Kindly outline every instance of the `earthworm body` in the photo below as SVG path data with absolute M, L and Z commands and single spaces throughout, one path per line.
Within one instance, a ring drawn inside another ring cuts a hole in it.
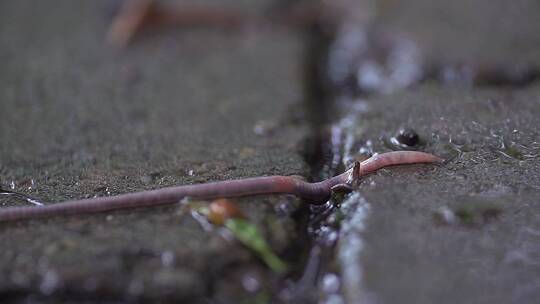
M 374 156 L 360 163 L 356 162 L 354 166 L 340 175 L 318 182 L 312 183 L 306 182 L 298 178 L 289 176 L 276 176 L 258 177 L 201 184 L 170 187 L 155 190 L 132 193 L 115 196 L 76 200 L 34 207 L 16 207 L 0 208 L 0 222 L 78 214 L 94 213 L 126 208 L 143 207 L 177 203 L 184 198 L 188 197 L 196 199 L 210 199 L 226 197 L 236 197 L 266 194 L 292 194 L 304 199 L 310 203 L 317 204 L 324 202 L 328 199 L 333 191 L 350 191 L 352 186 L 359 178 L 386 166 L 419 163 L 440 163 L 442 159 L 431 154 L 412 151 L 395 151 Z

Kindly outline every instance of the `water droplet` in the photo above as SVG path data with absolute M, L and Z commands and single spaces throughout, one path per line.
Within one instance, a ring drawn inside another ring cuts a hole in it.
M 161 262 L 164 267 L 169 267 L 173 266 L 175 259 L 174 253 L 171 251 L 167 250 L 167 251 L 162 252 L 161 257 Z
M 253 128 L 253 132 L 258 135 L 261 136 L 266 135 L 270 135 L 275 130 L 277 126 L 276 122 L 265 120 L 261 120 L 256 123 Z
M 329 273 L 325 275 L 324 276 L 322 280 L 322 288 L 324 292 L 329 293 L 335 293 L 339 291 L 340 285 L 340 281 L 339 277 L 335 274 L 333 273 Z
M 46 295 L 50 295 L 59 287 L 60 283 L 60 278 L 58 274 L 54 271 L 52 270 L 48 270 L 43 277 L 39 287 L 41 292 Z
M 249 292 L 257 292 L 260 288 L 261 285 L 258 279 L 254 276 L 250 274 L 247 274 L 242 277 L 242 285 L 246 291 L 247 290 Z
M 454 212 L 447 207 L 443 207 L 434 213 L 434 220 L 442 224 L 452 224 L 456 222 L 456 216 Z

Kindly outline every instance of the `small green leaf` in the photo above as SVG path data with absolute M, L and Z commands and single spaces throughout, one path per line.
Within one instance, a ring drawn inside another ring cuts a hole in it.
M 278 273 L 282 273 L 286 271 L 287 267 L 285 263 L 277 256 L 272 251 L 270 247 L 258 230 L 256 226 L 248 222 L 247 220 L 239 218 L 232 218 L 234 219 L 229 219 L 225 222 L 225 226 L 230 230 L 239 241 L 252 250 L 274 271 Z

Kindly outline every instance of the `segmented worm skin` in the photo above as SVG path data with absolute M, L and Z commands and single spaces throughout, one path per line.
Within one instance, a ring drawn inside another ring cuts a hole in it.
M 431 154 L 421 152 L 407 151 L 395 151 L 397 152 L 392 152 L 381 154 L 376 155 L 362 162 L 360 166 L 360 177 L 374 172 L 384 167 L 395 165 L 399 165 L 419 163 L 440 163 L 444 160 L 441 158 Z
M 210 199 L 226 197 L 236 197 L 265 194 L 293 194 L 313 204 L 324 202 L 331 196 L 331 188 L 340 184 L 351 184 L 352 168 L 339 175 L 320 182 L 312 183 L 306 182 L 298 178 L 287 176 L 277 176 L 259 177 L 191 185 L 186 185 L 126 194 L 115 196 L 69 201 L 37 207 L 16 207 L 0 208 L 0 222 L 39 218 L 67 215 L 71 215 L 102 212 L 119 209 L 174 204 L 186 197 L 197 199 Z M 438 157 L 428 153 L 409 151 L 398 151 L 377 155 L 360 163 L 359 174 L 356 178 L 366 175 L 386 166 L 419 163 L 434 163 L 443 161 Z

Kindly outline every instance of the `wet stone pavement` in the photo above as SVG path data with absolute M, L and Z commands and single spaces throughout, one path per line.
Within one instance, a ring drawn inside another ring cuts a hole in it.
M 334 227 L 336 218 L 340 218 L 339 233 L 335 254 L 341 275 L 341 292 L 326 297 L 349 303 L 536 303 L 540 297 L 540 125 L 540 84 L 538 77 L 540 40 L 537 33 L 540 8 L 536 2 L 520 1 L 509 3 L 486 1 L 466 1 L 436 2 L 419 0 L 409 2 L 383 1 L 373 5 L 368 1 L 360 1 L 357 7 L 368 10 L 344 23 L 330 49 L 328 81 L 333 87 L 339 115 L 330 132 L 329 150 L 336 151 L 326 170 L 331 171 L 373 154 L 396 150 L 417 150 L 430 152 L 446 158 L 441 166 L 421 165 L 384 169 L 362 181 L 357 192 L 341 200 L 341 208 L 331 215 L 323 227 Z
M 342 209 L 348 210 L 343 223 L 338 249 L 339 257 L 344 276 L 345 295 L 352 302 L 362 299 L 368 302 L 399 303 L 532 303 L 539 297 L 540 233 L 540 164 L 538 160 L 540 151 L 538 121 L 540 113 L 540 85 L 518 90 L 448 88 L 426 85 L 413 92 L 402 92 L 383 97 L 370 99 L 366 110 L 354 116 L 354 122 L 348 131 L 363 139 L 353 141 L 346 150 L 345 157 L 360 150 L 382 152 L 403 149 L 394 144 L 398 130 L 403 127 L 413 128 L 419 136 L 420 142 L 413 149 L 432 152 L 445 158 L 446 162 L 440 166 L 419 165 L 380 170 L 376 175 L 365 178 L 360 185 L 360 194 L 345 199 Z M 355 262 L 358 270 L 347 276 L 348 271 Z
M 299 152 L 307 129 L 294 118 L 302 109 L 301 62 L 302 46 L 296 34 L 280 31 L 259 33 L 212 30 L 159 30 L 142 33 L 127 49 L 120 51 L 105 45 L 104 38 L 110 21 L 111 1 L 59 1 L 17 1 L 0 3 L 0 103 L 0 180 L 2 188 L 30 195 L 48 203 L 80 198 L 111 195 L 161 187 L 262 175 L 306 175 L 309 169 Z M 178 206 L 0 224 L 0 302 L 52 302 L 104 301 L 117 302 L 148 300 L 225 303 L 267 298 L 282 276 L 273 272 L 251 252 L 217 227 L 208 232 L 190 215 L 190 211 Z M 239 201 L 240 208 L 263 233 L 275 253 L 293 265 L 300 256 L 297 222 L 291 216 L 300 204 L 295 198 L 281 196 L 245 198 Z M 29 203 L 2 197 L 2 207 Z
M 442 165 L 413 165 L 384 169 L 363 179 L 352 194 L 332 198 L 332 203 L 307 211 L 297 199 L 284 196 L 249 197 L 237 201 L 240 208 L 262 232 L 274 252 L 291 266 L 288 277 L 273 272 L 251 251 L 232 239 L 224 228 L 201 225 L 184 205 L 0 224 L 0 302 L 130 302 L 249 303 L 300 302 L 317 303 L 534 303 L 540 296 L 540 76 L 539 4 L 534 1 L 407 1 L 347 1 L 326 57 L 315 60 L 323 78 L 318 84 L 328 99 L 320 101 L 305 82 L 305 38 L 293 30 L 248 28 L 228 31 L 209 29 L 171 29 L 143 31 L 123 52 L 106 46 L 104 39 L 115 1 L 56 1 L 44 3 L 24 0 L 0 3 L 0 141 L 0 186 L 52 203 L 69 199 L 110 195 L 176 185 L 272 174 L 309 176 L 317 166 L 306 162 L 305 148 L 312 134 L 321 134 L 323 169 L 317 175 L 331 175 L 372 154 L 404 149 L 430 152 L 446 158 Z M 226 2 L 251 11 L 264 11 L 269 3 Z M 27 201 L 1 196 L 0 206 L 28 205 Z M 329 117 L 326 124 L 310 121 L 308 116 Z M 331 108 L 327 116 L 308 112 Z

